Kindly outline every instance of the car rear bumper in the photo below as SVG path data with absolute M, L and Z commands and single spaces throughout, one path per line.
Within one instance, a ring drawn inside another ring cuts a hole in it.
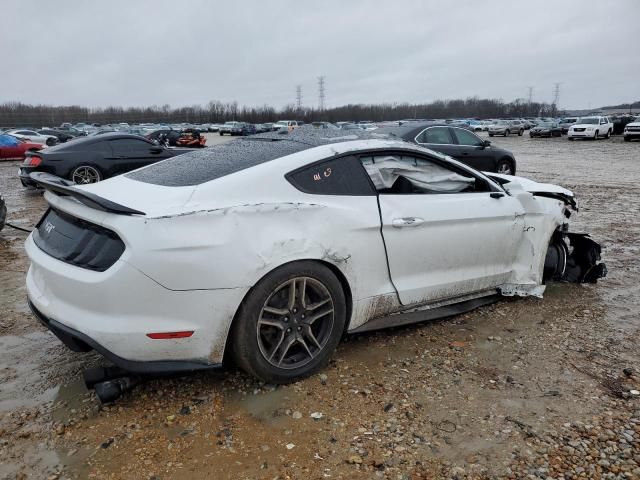
M 167 289 L 125 261 L 119 260 L 104 272 L 98 272 L 75 266 L 53 258 L 39 249 L 30 235 L 24 245 L 31 262 L 26 281 L 28 299 L 36 315 L 67 345 L 89 346 L 125 369 L 139 372 L 160 371 L 193 370 L 195 365 L 205 369 L 222 362 L 227 336 L 233 316 L 247 289 L 192 290 L 180 291 Z M 148 333 L 193 332 L 191 336 L 183 338 L 151 339 Z M 185 363 L 182 367 L 175 362 Z

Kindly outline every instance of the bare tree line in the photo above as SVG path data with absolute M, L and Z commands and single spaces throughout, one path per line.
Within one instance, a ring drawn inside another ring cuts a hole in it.
M 268 105 L 258 106 L 240 106 L 235 102 L 226 103 L 211 100 L 207 105 L 197 105 L 173 108 L 169 105 L 141 107 L 110 107 L 93 108 L 78 106 L 31 105 L 19 102 L 7 102 L 0 105 L 0 126 L 57 126 L 64 122 L 76 123 L 80 122 L 106 124 L 122 122 L 132 123 L 218 123 L 235 120 L 257 123 L 271 122 L 281 119 L 293 119 L 305 121 L 358 121 L 365 120 L 378 121 L 414 118 L 490 118 L 540 116 L 554 116 L 557 112 L 554 104 L 530 102 L 518 99 L 508 103 L 495 99 L 481 99 L 475 98 L 442 100 L 421 104 L 398 103 L 386 104 L 350 104 L 321 110 L 305 107 L 300 108 L 292 104 L 280 109 Z

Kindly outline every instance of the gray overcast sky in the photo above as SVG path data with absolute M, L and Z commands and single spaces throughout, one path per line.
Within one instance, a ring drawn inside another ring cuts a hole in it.
M 73 104 L 92 106 L 170 104 L 174 106 L 204 104 L 213 99 L 251 105 L 269 104 L 279 107 L 295 101 L 295 85 L 302 84 L 305 105 L 318 105 L 317 76 L 325 75 L 328 107 L 349 103 L 418 102 L 474 96 L 511 100 L 528 96 L 527 86 L 534 86 L 533 100 L 551 102 L 554 82 L 561 82 L 560 108 L 588 108 L 640 99 L 640 0 L 553 1 L 408 1 L 396 0 L 288 1 L 274 0 L 210 1 L 202 0 L 166 1 L 107 0 L 97 1 L 1 0 L 0 46 L 4 52 L 0 80 L 0 102 L 17 100 L 28 103 Z

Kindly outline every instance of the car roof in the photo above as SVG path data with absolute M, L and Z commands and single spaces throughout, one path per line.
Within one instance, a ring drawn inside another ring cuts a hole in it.
M 47 148 L 43 153 L 53 153 L 59 151 L 64 151 L 73 150 L 79 147 L 94 143 L 101 142 L 105 140 L 133 139 L 140 140 L 150 144 L 152 143 L 143 136 L 125 133 L 115 132 L 109 132 L 102 134 L 77 138 L 70 142 L 62 143 L 52 147 Z
M 350 130 L 346 133 L 340 130 L 320 130 L 310 126 L 302 126 L 288 133 L 272 132 L 244 137 L 203 149 L 183 154 L 124 175 L 128 178 L 142 182 L 165 186 L 188 186 L 197 185 L 265 163 L 314 148 L 324 146 L 331 147 L 327 156 L 354 148 L 342 145 L 346 143 L 361 144 L 358 140 L 384 140 L 375 145 L 379 148 L 393 144 L 397 148 L 411 148 L 417 145 L 401 142 L 386 135 L 380 135 L 362 130 Z
M 375 135 L 387 135 L 392 138 L 400 138 L 409 141 L 413 141 L 416 136 L 423 130 L 428 127 L 439 126 L 446 127 L 459 128 L 459 125 L 453 125 L 440 122 L 407 122 L 400 125 L 390 126 L 382 126 L 375 130 Z

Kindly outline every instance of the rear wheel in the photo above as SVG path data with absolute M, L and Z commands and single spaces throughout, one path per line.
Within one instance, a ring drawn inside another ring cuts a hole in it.
M 74 183 L 79 184 L 88 184 L 95 183 L 101 181 L 103 177 L 100 171 L 95 167 L 88 165 L 82 165 L 75 168 L 71 173 L 70 178 Z
M 609 139 L 611 136 L 611 130 L 610 128 L 607 132 L 606 137 L 604 138 Z
M 289 383 L 310 375 L 325 365 L 341 339 L 346 320 L 346 300 L 340 282 L 327 266 L 314 262 L 304 261 L 286 265 L 267 275 L 250 291 L 239 310 L 232 333 L 232 349 L 236 362 L 242 369 L 266 382 L 273 383 Z
M 501 159 L 496 166 L 496 169 L 497 173 L 509 175 L 513 175 L 514 171 L 512 162 L 508 159 Z

